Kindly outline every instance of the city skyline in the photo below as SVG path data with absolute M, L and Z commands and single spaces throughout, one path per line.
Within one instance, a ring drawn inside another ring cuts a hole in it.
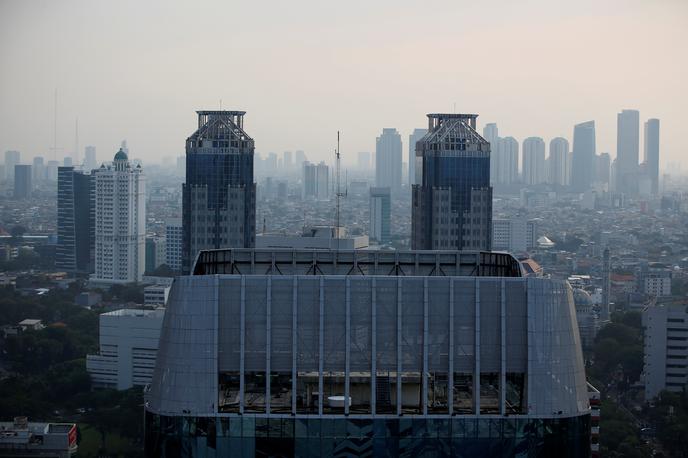
M 163 13 L 154 3 L 142 8 L 112 7 L 77 1 L 60 5 L 5 2 L 0 7 L 0 54 L 9 65 L 0 83 L 1 150 L 20 150 L 26 160 L 36 155 L 52 160 L 54 95 L 58 92 L 58 160 L 77 145 L 95 145 L 103 151 L 112 151 L 122 138 L 129 139 L 133 157 L 152 163 L 182 154 L 183 133 L 196 109 L 218 109 L 220 104 L 252 113 L 257 153 L 303 149 L 313 162 L 329 158 L 336 130 L 341 130 L 344 164 L 354 163 L 357 151 L 373 151 L 376 134 L 385 126 L 396 127 L 404 139 L 423 122 L 423 114 L 430 111 L 478 112 L 483 123 L 497 122 L 503 132 L 520 140 L 531 136 L 572 138 L 573 124 L 595 119 L 598 137 L 598 151 L 616 153 L 616 113 L 627 108 L 638 110 L 642 119 L 662 119 L 661 171 L 671 162 L 681 162 L 681 128 L 686 119 L 680 108 L 687 100 L 681 85 L 688 67 L 662 50 L 686 40 L 685 22 L 688 8 L 678 1 L 656 5 L 613 1 L 601 6 L 590 2 L 554 7 L 542 2 L 516 6 L 497 1 L 484 6 L 461 3 L 443 5 L 451 14 L 439 19 L 421 6 L 397 5 L 393 22 L 385 27 L 386 39 L 375 26 L 389 11 L 389 4 L 354 7 L 325 28 L 330 12 L 316 3 L 292 7 L 276 5 L 267 12 L 248 4 L 231 9 L 243 19 L 231 25 L 251 46 L 225 36 L 213 21 L 187 24 L 191 6 L 172 4 Z M 431 78 L 437 83 L 427 86 L 425 76 L 404 57 L 421 53 L 432 55 L 461 54 L 479 64 L 467 71 L 460 63 L 438 67 Z M 491 38 L 464 40 L 466 32 L 442 25 L 456 14 L 469 15 Z M 217 61 L 208 52 L 218 44 L 242 64 L 242 72 L 234 72 L 232 63 Z M 496 54 L 514 71 L 509 79 L 498 78 L 489 60 Z M 212 62 L 212 72 L 201 75 L 187 64 L 189 55 L 200 61 Z M 537 57 L 550 61 L 544 70 L 535 72 L 519 62 Z M 520 107 L 538 107 L 526 117 L 520 116 Z M 261 76 L 278 70 L 282 76 L 278 81 Z M 313 126 L 316 134 L 304 136 L 303 123 Z M 632 33 L 641 21 L 646 34 L 642 37 Z M 290 46 L 289 60 L 280 54 L 281 46 Z M 361 36 L 351 37 L 348 30 L 356 24 Z M 647 59 L 642 67 L 635 66 L 638 53 Z M 39 125 L 26 135 L 29 118 Z M 31 92 L 14 90 L 25 83 L 33 88 Z M 75 139 L 75 118 L 79 118 L 79 137 Z M 589 34 L 572 33 L 583 25 Z M 595 72 L 576 71 L 593 65 Z M 147 116 L 158 109 L 164 116 Z M 219 19 L 223 7 L 216 4 Z

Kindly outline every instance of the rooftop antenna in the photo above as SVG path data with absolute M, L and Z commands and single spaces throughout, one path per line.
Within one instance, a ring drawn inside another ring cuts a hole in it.
M 79 161 L 78 162 L 79 151 L 79 127 L 78 118 L 77 116 L 75 123 L 75 144 L 74 161 L 73 161 L 78 167 Z
M 340 227 L 340 197 L 346 197 L 348 192 L 348 188 L 343 192 L 341 191 L 340 182 L 340 133 L 338 130 L 337 135 L 337 147 L 335 151 L 336 161 L 336 222 L 335 233 L 337 240 L 337 248 L 339 251 Z

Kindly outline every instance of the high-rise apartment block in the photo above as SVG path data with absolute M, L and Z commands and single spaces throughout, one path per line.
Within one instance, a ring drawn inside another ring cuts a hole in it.
M 58 167 L 57 203 L 57 235 L 56 258 L 55 263 L 57 268 L 72 273 L 93 273 L 95 268 L 95 175 L 89 174 L 71 167 Z
M 574 126 L 572 162 L 571 184 L 573 189 L 578 192 L 584 192 L 589 190 L 593 182 L 595 174 L 594 161 L 596 150 L 595 126 L 594 121 L 588 121 Z
M 390 242 L 391 210 L 391 204 L 390 189 L 386 188 L 370 187 L 370 205 L 369 209 L 370 219 L 369 237 L 372 240 L 382 244 Z
M 302 195 L 304 199 L 310 199 L 325 200 L 329 198 L 329 167 L 322 161 L 318 164 L 314 164 L 307 161 L 303 163 L 303 188 Z
M 95 272 L 91 279 L 95 283 L 128 283 L 141 281 L 145 268 L 146 202 L 145 176 L 140 165 L 133 166 L 129 161 L 126 153 L 121 148 L 115 155 L 112 164 L 104 164 L 93 172 L 95 177 Z
M 14 192 L 13 197 L 16 199 L 24 199 L 30 197 L 33 191 L 32 174 L 32 165 L 21 165 L 19 164 L 14 166 Z
M 653 195 L 657 195 L 659 191 L 659 150 L 660 128 L 660 120 L 655 118 L 646 120 L 644 127 L 644 159 L 646 166 L 646 173 L 648 174 L 651 181 L 651 190 Z
M 413 187 L 412 219 L 412 249 L 452 249 L 491 250 L 492 188 L 490 184 L 490 144 L 475 131 L 477 114 L 429 114 L 429 133 L 417 142 L 416 153 L 422 181 Z
M 639 112 L 635 110 L 622 110 L 617 116 L 617 125 L 616 188 L 617 192 L 621 192 L 630 195 L 635 195 L 638 193 L 639 139 Z
M 384 128 L 382 133 L 376 140 L 376 151 L 375 155 L 376 167 L 376 187 L 389 187 L 393 195 L 397 194 L 401 191 L 402 179 L 402 144 L 401 137 L 395 128 Z
M 198 111 L 198 128 L 186 141 L 186 181 L 183 187 L 183 215 L 184 237 L 182 260 L 182 273 L 188 272 L 198 252 L 203 249 L 215 249 L 227 247 L 253 247 L 255 243 L 255 212 L 256 190 L 253 173 L 254 141 L 243 129 L 245 111 Z
M 538 137 L 527 137 L 523 143 L 523 175 L 524 183 L 528 185 L 536 185 L 546 182 L 547 177 L 546 172 L 547 172 L 545 158 L 545 144 L 542 138 Z
M 549 183 L 561 186 L 567 186 L 570 184 L 569 149 L 569 142 L 565 138 L 559 137 L 555 137 L 550 141 L 549 148 Z

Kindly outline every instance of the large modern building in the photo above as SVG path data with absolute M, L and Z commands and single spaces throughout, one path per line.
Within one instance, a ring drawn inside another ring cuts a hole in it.
M 516 253 L 525 252 L 537 246 L 538 232 L 537 220 L 528 220 L 523 217 L 515 217 L 513 218 L 495 218 L 492 222 L 493 227 L 492 240 L 492 245 L 494 250 L 501 250 Z
M 376 187 L 389 187 L 393 195 L 397 194 L 401 191 L 402 179 L 402 144 L 401 137 L 395 128 L 384 128 L 382 134 L 376 138 L 376 150 L 375 154 L 376 170 Z
M 550 141 L 549 148 L 549 175 L 548 182 L 555 185 L 564 186 L 570 185 L 569 143 L 565 138 L 559 137 L 555 137 Z
M 571 183 L 573 190 L 580 192 L 588 191 L 592 185 L 595 174 L 594 161 L 596 150 L 595 126 L 594 121 L 588 121 L 574 126 L 572 162 Z
M 86 170 L 91 170 L 97 168 L 97 161 L 96 146 L 86 146 L 84 155 L 83 168 Z
M 131 164 L 126 153 L 121 149 L 115 155 L 112 164 L 104 164 L 98 169 L 94 170 L 95 184 L 95 272 L 91 279 L 95 283 L 102 284 L 140 282 L 145 270 L 146 202 L 145 176 L 140 165 Z
M 14 179 L 15 166 L 21 164 L 21 154 L 19 151 L 9 150 L 5 152 L 4 166 L 5 165 L 5 178 L 9 181 L 13 181 Z
M 255 211 L 256 189 L 253 172 L 254 140 L 243 130 L 244 111 L 198 111 L 198 128 L 186 141 L 186 182 L 183 187 L 183 217 L 184 237 L 182 259 L 182 271 L 188 273 L 198 252 L 204 249 L 214 249 L 230 247 L 253 247 L 255 242 Z
M 639 112 L 636 110 L 622 110 L 617 116 L 617 142 L 616 165 L 616 191 L 635 196 L 638 192 L 639 140 Z
M 16 199 L 25 199 L 31 196 L 33 190 L 32 177 L 32 165 L 21 165 L 19 164 L 14 166 L 14 192 L 13 197 Z
M 525 185 L 535 185 L 543 183 L 547 181 L 547 172 L 545 158 L 545 144 L 543 139 L 539 137 L 528 137 L 523 142 L 523 177 Z
M 490 144 L 476 132 L 476 114 L 429 114 L 429 132 L 417 142 L 416 151 L 422 182 L 413 186 L 412 223 L 412 248 L 417 249 L 470 249 L 487 250 L 491 249 L 492 191 L 490 184 Z
M 584 457 L 590 454 L 590 407 L 571 287 L 564 281 L 523 276 L 520 262 L 504 253 L 442 251 L 424 252 L 253 250 L 232 249 L 201 252 L 192 275 L 178 278 L 173 286 L 162 327 L 155 371 L 145 404 L 145 452 L 147 456 L 225 456 L 231 453 L 243 456 L 547 456 Z
M 44 158 L 40 156 L 36 156 L 33 158 L 32 169 L 32 179 L 34 186 L 35 186 L 43 182 L 47 177 L 46 170 L 44 162 Z
M 370 220 L 369 235 L 370 239 L 381 244 L 389 243 L 391 234 L 391 205 L 390 188 L 385 188 L 371 187 L 370 190 L 369 216 Z
M 57 242 L 55 263 L 57 268 L 72 273 L 93 273 L 95 268 L 95 176 L 70 167 L 58 167 L 57 205 Z
M 653 195 L 657 195 L 659 191 L 659 149 L 660 123 L 659 119 L 652 118 L 646 121 L 644 125 L 644 159 L 646 166 L 646 173 L 648 174 L 651 181 L 651 190 Z
M 302 188 L 302 197 L 306 199 L 328 200 L 329 196 L 329 167 L 322 161 L 318 164 L 316 164 L 305 161 L 302 166 L 303 173 Z
M 493 174 L 498 184 L 507 185 L 516 184 L 519 180 L 519 145 L 517 140 L 513 137 L 499 138 L 496 143 L 497 147 L 496 152 L 496 159 L 490 163 L 495 164 L 497 169 Z M 492 158 L 492 145 L 490 155 Z
M 134 386 L 144 386 L 151 382 L 158 348 L 158 342 L 164 314 L 164 309 L 160 308 L 152 310 L 123 309 L 100 314 L 99 339 L 100 350 L 98 355 L 87 355 L 86 367 L 95 388 L 108 388 L 120 390 L 128 389 Z
M 15 417 L 13 422 L 0 422 L 0 456 L 22 458 L 34 457 L 69 458 L 76 455 L 78 447 L 77 442 L 78 433 L 76 423 L 57 423 L 29 422 L 27 417 Z
M 415 148 L 416 142 L 422 138 L 427 133 L 427 129 L 421 128 L 415 128 L 413 133 L 409 135 L 408 152 L 408 180 L 409 186 L 420 183 L 420 177 L 416 177 L 416 169 L 415 165 L 417 160 L 415 152 Z

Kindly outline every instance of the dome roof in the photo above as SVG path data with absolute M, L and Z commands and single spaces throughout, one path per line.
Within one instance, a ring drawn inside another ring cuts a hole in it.
M 116 153 L 114 157 L 114 161 L 128 161 L 128 157 L 126 153 L 120 148 L 118 152 Z
M 589 293 L 584 290 L 579 288 L 574 288 L 573 293 L 574 303 L 576 307 L 585 307 L 593 305 L 592 299 Z

